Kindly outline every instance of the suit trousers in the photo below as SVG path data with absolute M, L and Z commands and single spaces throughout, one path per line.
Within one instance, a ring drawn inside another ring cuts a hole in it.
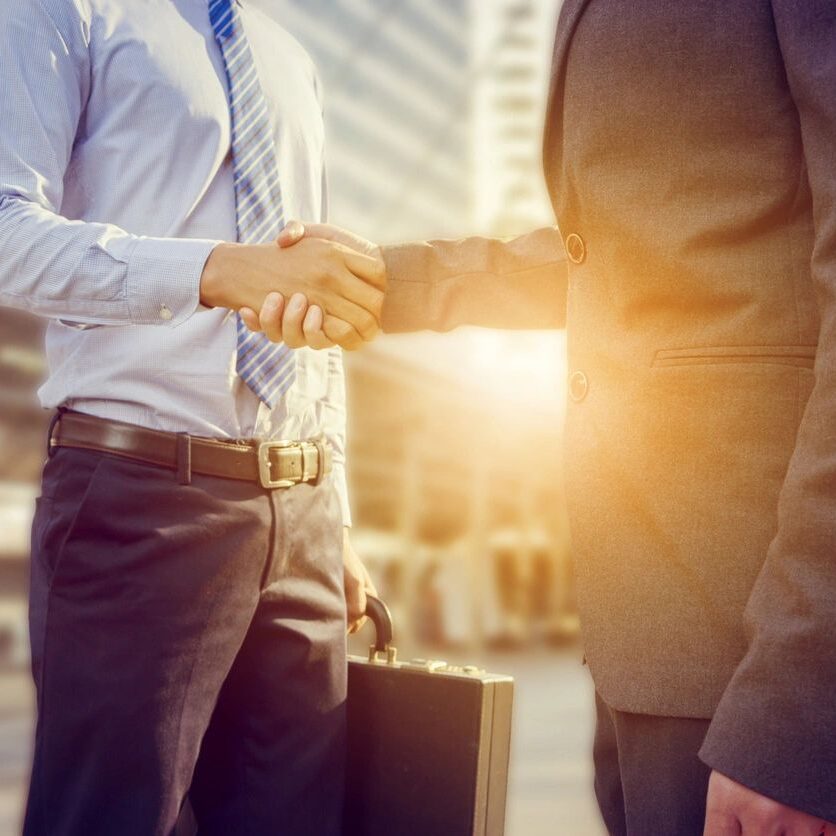
M 268 492 L 255 484 L 194 474 L 189 485 L 180 484 L 172 471 L 97 452 L 61 448 L 47 462 L 33 527 L 30 604 L 32 659 L 38 710 L 32 775 L 24 829 L 26 836 L 146 836 L 172 834 L 185 798 L 189 797 L 202 834 L 339 834 L 344 774 L 346 661 L 341 522 L 338 496 L 329 481 Z
M 697 756 L 711 720 L 689 718 L 663 717 L 627 713 L 612 709 L 596 692 L 596 728 L 594 744 L 595 792 L 604 821 L 611 836 L 702 836 L 710 770 Z

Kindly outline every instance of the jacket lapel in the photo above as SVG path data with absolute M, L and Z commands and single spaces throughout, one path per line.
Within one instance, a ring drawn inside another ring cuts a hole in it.
M 565 0 L 561 10 L 558 24 L 552 61 L 551 78 L 545 122 L 543 151 L 544 157 L 544 169 L 549 190 L 553 194 L 559 167 L 562 150 L 561 136 L 563 124 L 563 107 L 566 60 L 570 43 L 578 22 L 589 0 Z

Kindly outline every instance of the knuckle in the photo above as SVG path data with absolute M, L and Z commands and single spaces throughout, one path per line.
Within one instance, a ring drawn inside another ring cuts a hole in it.
M 321 279 L 321 284 L 327 291 L 335 293 L 337 292 L 340 286 L 340 281 L 337 267 L 334 265 L 328 265 L 327 269 L 323 273 Z
M 363 306 L 371 319 L 377 325 L 382 315 L 383 299 L 383 295 L 375 291 L 366 295 L 363 302 Z
M 334 336 L 338 341 L 347 339 L 353 329 L 345 322 L 340 321 L 334 325 Z
M 276 327 L 275 323 L 263 323 L 262 331 L 264 335 L 270 340 L 274 342 L 281 340 L 282 336 L 281 329 Z
M 366 339 L 373 337 L 376 332 L 377 326 L 377 321 L 373 315 L 369 313 L 364 313 L 360 318 L 359 329 L 363 337 L 368 338 Z

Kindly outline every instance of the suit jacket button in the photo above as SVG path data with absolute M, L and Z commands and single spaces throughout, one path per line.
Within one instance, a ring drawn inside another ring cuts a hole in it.
M 568 257 L 574 264 L 580 264 L 584 262 L 586 257 L 586 248 L 585 243 L 581 236 L 575 233 L 570 233 L 565 240 L 565 246 Z
M 586 397 L 589 387 L 588 377 L 582 371 L 576 371 L 570 376 L 569 383 L 569 391 L 571 399 L 578 404 Z

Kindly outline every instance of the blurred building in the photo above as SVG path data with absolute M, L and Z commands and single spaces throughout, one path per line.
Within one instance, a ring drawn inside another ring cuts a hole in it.
M 520 401 L 493 396 L 475 376 L 451 380 L 449 375 L 428 369 L 407 351 L 367 352 L 361 362 L 351 363 L 349 468 L 353 506 L 358 528 L 354 540 L 404 632 L 417 641 L 452 645 L 521 644 L 535 640 L 562 640 L 574 630 L 572 588 L 561 476 L 561 442 L 548 392 L 543 392 L 544 409 L 526 408 Z
M 31 315 L 15 310 L 0 307 L 0 413 L 0 484 L 21 484 L 32 483 L 37 479 L 45 454 L 45 445 L 42 433 L 48 419 L 39 405 L 35 393 L 37 387 L 44 378 L 46 371 L 42 345 L 43 323 Z M 0 539 L 0 554 L 4 548 Z
M 395 240 L 407 237 L 458 234 L 470 223 L 473 189 L 470 138 L 472 90 L 472 32 L 475 7 L 470 0 L 258 0 L 259 4 L 301 41 L 316 62 L 324 90 L 328 162 L 331 199 L 331 220 L 376 240 Z
M 41 344 L 43 329 L 42 323 L 28 314 L 0 308 L 0 663 L 10 660 L 18 664 L 25 663 L 28 657 L 25 611 L 25 593 L 28 575 L 29 528 L 37 491 L 36 484 L 46 452 L 45 438 L 48 415 L 39 407 L 34 391 L 46 372 Z
M 475 60 L 481 69 L 479 83 L 474 86 L 473 154 L 476 189 L 476 226 L 482 230 L 491 230 L 495 235 L 515 234 L 553 222 L 542 174 L 542 143 L 544 108 L 548 86 L 551 53 L 559 3 L 554 0 L 480 0 L 474 35 Z

